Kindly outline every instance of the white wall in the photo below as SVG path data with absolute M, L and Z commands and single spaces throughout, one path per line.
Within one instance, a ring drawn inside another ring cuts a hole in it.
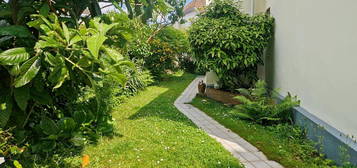
M 342 132 L 357 137 L 357 0 L 268 0 L 267 6 L 271 8 L 271 12 L 276 20 L 276 24 L 274 44 L 266 59 L 266 70 L 267 80 L 274 88 L 281 88 L 282 93 L 290 92 L 297 95 L 302 101 L 302 107 Z
M 173 26 L 178 29 L 187 29 L 191 26 L 193 21 L 196 19 L 198 14 L 200 13 L 198 12 L 200 11 L 197 10 L 193 11 L 189 13 L 186 14 L 183 18 L 186 22 L 183 24 L 179 24 L 181 23 L 176 22 Z

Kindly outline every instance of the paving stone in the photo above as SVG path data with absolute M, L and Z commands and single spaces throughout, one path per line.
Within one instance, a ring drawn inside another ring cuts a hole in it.
M 197 86 L 199 81 L 204 79 L 200 76 L 195 79 L 184 91 L 174 103 L 175 107 L 185 115 L 195 124 L 204 131 L 210 136 L 217 141 L 236 158 L 247 168 L 284 168 L 280 164 L 274 161 L 269 161 L 266 156 L 255 147 L 233 132 L 229 129 L 226 128 L 206 114 L 192 105 L 187 103 L 191 102 L 198 92 Z
M 252 162 L 253 161 L 257 161 L 261 160 L 261 159 L 257 157 L 257 156 L 250 152 L 243 152 L 245 153 L 240 153 L 240 155 L 241 155 L 248 161 Z
M 262 160 L 268 160 L 266 156 L 261 152 L 253 152 L 254 156 L 255 155 Z
M 274 168 L 283 168 L 283 166 L 278 163 L 274 161 L 266 161 L 267 164 Z
M 255 167 L 251 164 L 252 163 L 247 162 L 243 162 L 243 164 L 245 167 L 246 168 L 257 168 Z
M 259 168 L 273 168 L 264 161 L 253 161 L 255 162 L 250 162 L 250 165 L 251 163 L 254 167 Z

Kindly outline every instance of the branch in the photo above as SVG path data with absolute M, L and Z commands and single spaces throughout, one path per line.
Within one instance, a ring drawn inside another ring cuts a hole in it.
M 160 28 L 160 25 L 150 36 L 147 40 L 146 42 L 148 43 L 149 42 L 164 28 L 170 24 L 163 24 Z
M 106 5 L 100 8 L 103 9 L 111 6 L 115 6 L 113 4 L 110 4 Z

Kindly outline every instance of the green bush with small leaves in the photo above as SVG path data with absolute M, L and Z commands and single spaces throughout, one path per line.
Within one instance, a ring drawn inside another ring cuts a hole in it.
M 254 85 L 254 84 L 257 79 L 257 67 L 259 64 L 263 64 L 263 58 L 264 50 L 272 37 L 273 31 L 273 25 L 274 21 L 272 17 L 265 15 L 249 16 L 243 13 L 238 10 L 239 7 L 237 3 L 231 0 L 218 0 L 211 3 L 206 10 L 193 24 L 189 30 L 189 40 L 193 53 L 193 58 L 198 66 L 206 70 L 212 70 L 216 72 L 222 83 L 224 88 L 232 90 L 236 88 L 248 88 Z

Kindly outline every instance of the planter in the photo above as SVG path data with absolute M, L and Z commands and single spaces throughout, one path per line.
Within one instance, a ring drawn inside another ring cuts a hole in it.
M 235 105 L 242 104 L 239 101 L 234 98 L 235 97 L 238 95 L 230 92 L 220 90 L 212 88 L 206 88 L 204 95 L 207 97 L 219 102 L 229 105 Z

